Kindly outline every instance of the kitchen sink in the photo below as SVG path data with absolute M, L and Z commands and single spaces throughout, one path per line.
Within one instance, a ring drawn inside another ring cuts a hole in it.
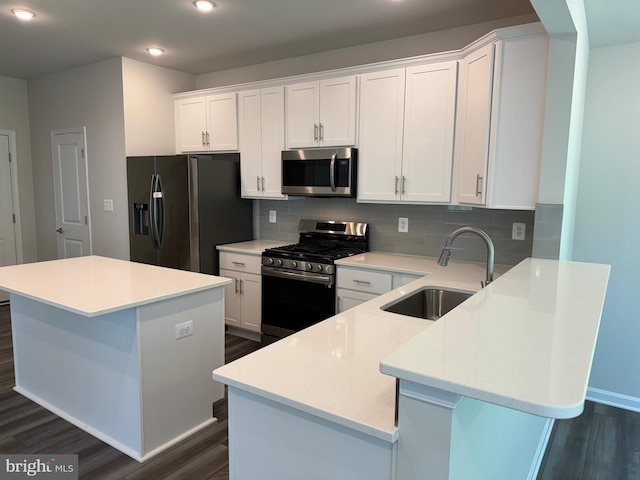
M 398 314 L 431 320 L 437 320 L 470 297 L 473 293 L 449 290 L 431 287 L 427 287 L 417 291 L 391 304 L 381 307 L 382 310 Z

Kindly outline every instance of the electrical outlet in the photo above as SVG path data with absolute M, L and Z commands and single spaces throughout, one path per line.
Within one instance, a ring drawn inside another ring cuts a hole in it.
M 526 236 L 526 224 L 524 223 L 513 223 L 512 226 L 512 240 L 525 240 Z
M 175 325 L 175 338 L 176 340 L 187 337 L 193 335 L 193 321 L 188 321 Z
M 269 210 L 269 222 L 272 223 L 276 223 L 276 210 Z
M 407 233 L 409 230 L 409 219 L 406 217 L 399 217 L 398 220 L 398 232 L 403 233 Z
M 111 212 L 113 212 L 114 209 L 113 204 L 113 200 L 111 199 L 104 199 L 103 202 L 104 207 L 104 211 Z

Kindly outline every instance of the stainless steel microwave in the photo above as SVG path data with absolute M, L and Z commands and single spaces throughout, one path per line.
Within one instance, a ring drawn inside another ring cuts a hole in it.
M 357 153 L 357 148 L 331 148 L 327 149 L 293 150 L 282 152 L 282 194 L 305 196 L 344 197 L 355 197 Z

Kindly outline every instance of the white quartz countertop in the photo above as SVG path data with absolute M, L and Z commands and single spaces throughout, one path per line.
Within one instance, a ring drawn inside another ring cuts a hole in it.
M 485 275 L 484 265 L 451 261 L 448 267 L 437 266 L 436 259 L 425 259 L 420 271 L 413 269 L 413 256 L 400 260 L 393 254 L 370 253 L 340 261 L 341 265 L 359 265 L 364 268 L 386 268 L 398 271 L 406 264 L 407 272 L 428 273 L 421 278 L 286 338 L 214 371 L 213 379 L 390 442 L 396 441 L 398 433 L 394 425 L 396 377 L 554 419 L 578 415 L 582 409 L 609 272 L 609 266 L 579 263 L 528 259 L 500 276 L 496 281 L 435 322 L 386 312 L 380 309 L 422 288 L 434 286 L 477 292 Z M 497 273 L 504 272 L 507 267 L 497 267 Z M 361 257 L 370 256 L 366 264 Z
M 226 278 L 97 256 L 86 256 L 75 258 L 8 266 L 0 268 L 0 288 L 44 303 L 86 316 L 91 317 L 187 294 L 223 286 L 231 282 Z
M 247 241 L 220 245 L 216 246 L 219 251 L 225 251 L 248 254 L 261 255 L 265 249 L 278 247 L 289 244 L 290 242 L 267 240 L 253 240 Z
M 582 412 L 604 300 L 610 267 L 605 265 L 537 259 L 527 259 L 433 324 L 429 328 L 383 359 L 380 370 L 386 374 L 421 384 L 548 418 L 573 418 Z

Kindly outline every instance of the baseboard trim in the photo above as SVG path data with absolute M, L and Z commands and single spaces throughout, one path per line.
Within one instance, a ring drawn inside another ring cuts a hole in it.
M 587 391 L 586 399 L 595 402 L 631 411 L 640 412 L 640 398 L 633 397 L 600 389 L 589 387 Z

